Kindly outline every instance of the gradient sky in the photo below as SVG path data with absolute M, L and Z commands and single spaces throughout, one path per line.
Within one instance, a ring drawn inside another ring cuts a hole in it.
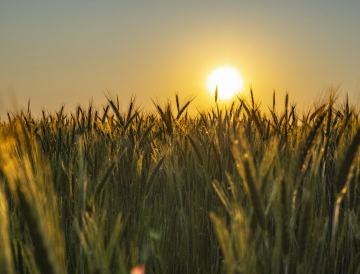
M 264 106 L 271 105 L 272 91 L 276 90 L 279 104 L 283 105 L 285 91 L 290 93 L 290 102 L 297 102 L 299 107 L 307 107 L 316 100 L 323 97 L 329 84 L 338 88 L 340 102 L 347 91 L 351 102 L 360 104 L 360 1 L 230 1 L 35 1 L 29 1 L 3 1 L 0 5 L 0 113 L 18 106 L 26 106 L 30 97 L 32 111 L 36 113 L 43 108 L 50 111 L 58 110 L 64 103 L 66 111 L 73 111 L 78 103 L 86 107 L 91 99 L 99 107 L 106 102 L 105 94 L 118 95 L 124 110 L 132 95 L 136 95 L 138 104 L 149 110 L 154 110 L 151 99 L 157 99 L 161 102 L 174 98 L 174 92 L 178 92 L 183 102 L 191 96 L 196 96 L 192 109 L 202 108 L 213 103 L 213 98 L 206 88 L 206 79 L 213 69 L 226 65 L 236 68 L 243 77 L 247 94 L 251 82 L 256 96 Z

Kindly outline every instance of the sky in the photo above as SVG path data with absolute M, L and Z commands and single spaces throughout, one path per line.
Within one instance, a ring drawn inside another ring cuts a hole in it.
M 283 105 L 285 93 L 289 92 L 290 102 L 297 103 L 299 108 L 307 108 L 313 103 L 325 98 L 331 84 L 336 90 L 340 103 L 347 92 L 351 103 L 360 105 L 360 1 L 210 1 L 154 1 L 41 1 L 28 1 L 2 1 L 0 11 L 0 114 L 3 118 L 5 112 L 27 107 L 29 99 L 33 114 L 40 113 L 41 109 L 51 112 L 58 111 L 64 103 L 66 111 L 74 111 L 77 104 L 87 107 L 91 101 L 98 109 L 106 103 L 106 96 L 119 96 L 120 106 L 125 110 L 132 96 L 136 96 L 136 103 L 143 109 L 151 111 L 155 110 L 152 100 L 164 103 L 169 99 L 174 101 L 176 91 L 183 103 L 193 96 L 192 110 L 196 111 L 214 105 L 214 97 L 206 88 L 207 77 L 213 70 L 225 65 L 235 68 L 242 76 L 244 83 L 243 96 L 248 96 L 250 83 L 256 99 L 264 106 L 272 105 L 272 95 L 275 88 L 279 109 Z

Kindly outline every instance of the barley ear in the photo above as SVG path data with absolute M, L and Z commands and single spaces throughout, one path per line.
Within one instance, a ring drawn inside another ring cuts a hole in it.
M 233 248 L 231 243 L 229 230 L 226 226 L 226 222 L 224 219 L 217 216 L 212 212 L 210 212 L 210 218 L 215 228 L 215 232 L 219 241 L 220 246 L 222 251 L 224 255 L 226 268 L 227 269 L 227 273 L 235 273 L 235 256 Z
M 326 113 L 325 112 L 321 114 L 320 114 L 314 124 L 307 136 L 302 146 L 300 147 L 298 159 L 298 170 L 303 170 L 306 157 L 315 139 L 317 133 L 325 117 Z
M 238 141 L 233 141 L 231 148 L 233 156 L 234 157 L 236 166 L 239 173 L 242 178 L 245 189 L 249 199 L 254 209 L 256 218 L 258 220 L 260 227 L 264 230 L 266 230 L 266 220 L 265 215 L 261 201 L 260 196 L 255 183 L 255 169 L 250 149 L 247 147 L 246 137 L 241 138 L 242 145 L 245 150 L 244 155 L 241 155 L 240 151 L 238 147 Z
M 41 273 L 63 273 L 65 269 L 63 237 L 59 222 L 58 215 L 57 204 L 53 202 L 56 198 L 55 192 L 51 180 L 51 175 L 50 168 L 40 153 L 39 149 L 33 140 L 26 140 L 21 128 L 18 124 L 12 133 L 7 136 L 0 135 L 0 164 L 9 189 L 16 204 L 24 217 L 34 249 L 34 258 Z M 31 150 L 27 147 L 31 145 Z M 32 154 L 28 153 L 32 150 Z
M 360 143 L 360 126 L 348 149 L 345 155 L 344 161 L 343 162 L 340 167 L 340 169 L 335 182 L 335 196 L 336 194 L 338 201 L 339 199 L 341 200 L 343 196 L 346 192 L 348 184 L 351 178 L 350 178 L 349 174 L 352 175 L 353 173 L 349 171 L 351 171 L 355 157 L 357 154 Z
M 1 186 L 0 187 L 0 242 L 0 269 L 2 273 L 11 274 L 9 273 L 14 273 L 14 268 L 12 256 L 11 251 L 11 241 L 9 233 L 9 232 L 8 209 L 5 195 L 3 194 Z
M 187 135 L 188 138 L 192 146 L 193 147 L 196 154 L 198 158 L 200 163 L 201 163 L 202 166 L 203 164 L 203 159 L 199 149 L 198 148 L 198 147 L 195 142 L 190 136 L 191 135 Z
M 215 179 L 212 184 L 217 194 L 224 206 L 227 212 L 230 216 L 233 216 L 234 211 L 234 207 L 230 200 L 228 195 L 227 192 L 219 181 Z
M 217 104 L 218 94 L 218 85 L 216 85 L 215 94 L 215 104 Z
M 276 100 L 275 99 L 275 88 L 273 91 L 273 105 L 272 112 L 275 113 Z
M 339 216 L 340 204 L 344 195 L 347 191 L 348 186 L 351 180 L 354 175 L 354 159 L 357 154 L 360 143 L 360 126 L 348 149 L 345 156 L 343 163 L 341 164 L 339 172 L 336 179 L 334 187 L 335 187 L 335 192 L 336 202 L 333 214 L 332 236 L 331 239 L 331 251 L 332 255 L 335 255 L 336 241 L 337 231 Z

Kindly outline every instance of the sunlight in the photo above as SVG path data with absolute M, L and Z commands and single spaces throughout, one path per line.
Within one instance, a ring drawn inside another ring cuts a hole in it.
M 235 94 L 241 90 L 243 86 L 243 80 L 240 75 L 238 71 L 228 66 L 224 66 L 219 68 L 215 70 L 208 76 L 207 81 L 207 87 L 209 91 L 213 94 L 215 94 L 216 85 L 218 88 L 218 98 L 225 100 L 232 98 L 234 94 Z

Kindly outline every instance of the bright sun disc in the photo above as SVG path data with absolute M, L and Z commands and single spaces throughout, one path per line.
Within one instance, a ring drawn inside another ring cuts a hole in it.
M 240 91 L 243 85 L 243 81 L 239 73 L 234 69 L 230 67 L 225 66 L 219 68 L 215 70 L 208 76 L 207 81 L 207 87 L 209 91 L 213 94 L 215 94 L 216 85 L 218 88 L 218 97 L 221 99 L 228 99 L 232 98 L 234 94 Z

